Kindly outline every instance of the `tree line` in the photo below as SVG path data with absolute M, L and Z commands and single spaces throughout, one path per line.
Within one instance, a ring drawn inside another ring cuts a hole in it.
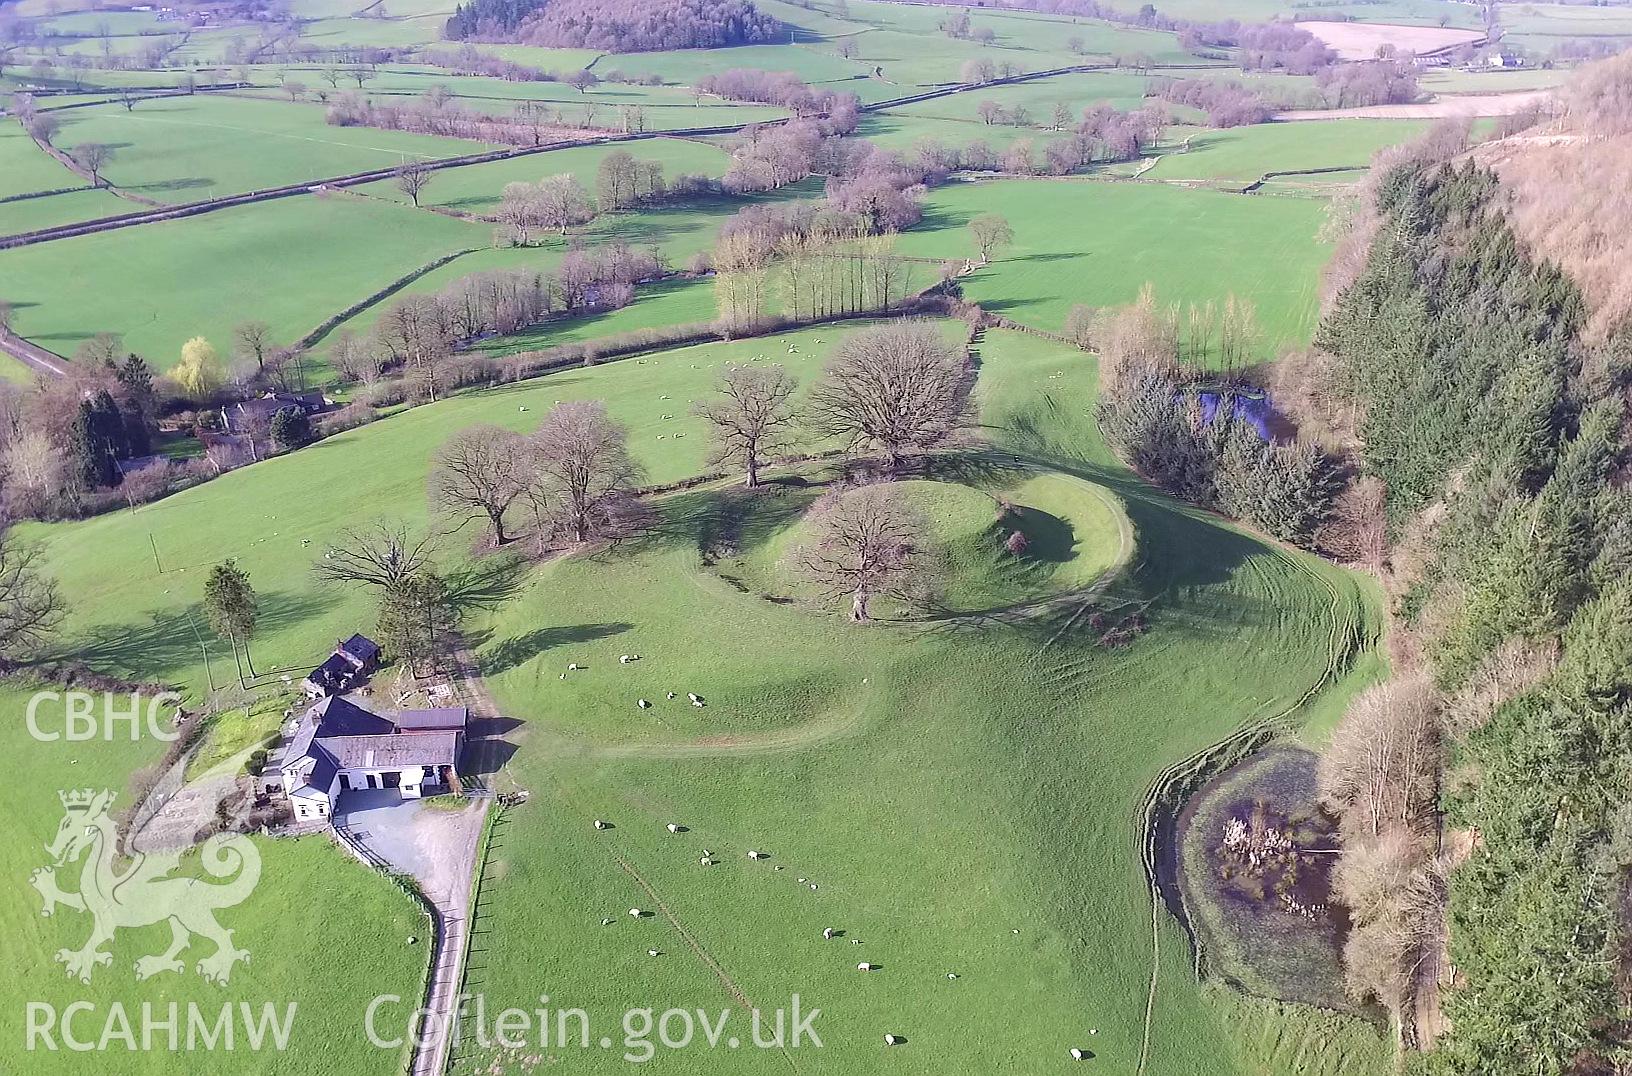
M 1632 860 L 1632 497 L 1626 490 L 1628 370 L 1619 334 L 1586 334 L 1589 310 L 1573 280 L 1521 244 L 1505 216 L 1501 181 L 1475 163 L 1454 163 L 1455 141 L 1393 161 L 1377 179 L 1354 234 L 1366 256 L 1344 276 L 1317 340 L 1335 359 L 1336 392 L 1351 411 L 1356 455 L 1383 541 L 1377 564 L 1391 598 L 1394 680 L 1356 700 L 1323 761 L 1323 785 L 1343 818 L 1344 866 L 1337 883 L 1355 924 L 1344 953 L 1351 991 L 1388 1007 L 1402 1045 L 1421 1045 L 1413 1013 L 1434 1003 L 1439 986 L 1423 971 L 1453 963 L 1459 976 L 1440 1001 L 1450 1028 L 1423 1059 L 1422 1071 L 1452 1075 L 1517 1071 L 1551 1074 L 1610 1071 L 1632 1050 L 1625 1026 L 1624 898 Z

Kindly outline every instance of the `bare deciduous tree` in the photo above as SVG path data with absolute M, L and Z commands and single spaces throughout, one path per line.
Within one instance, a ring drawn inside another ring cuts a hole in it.
M 390 588 L 415 575 L 428 566 L 434 549 L 434 538 L 429 535 L 412 537 L 405 523 L 378 520 L 365 527 L 345 530 L 333 547 L 326 552 L 324 558 L 313 565 L 313 572 L 324 581 L 353 583 Z
M 395 179 L 398 189 L 408 196 L 417 209 L 420 205 L 421 195 L 434 179 L 435 173 L 425 162 L 417 160 L 407 160 L 397 167 Z
M 54 580 L 45 574 L 43 567 L 44 548 L 37 544 L 21 541 L 9 533 L 0 534 L 0 661 L 11 663 L 31 656 L 61 623 L 67 612 L 67 606 Z
M 968 229 L 978 248 L 982 262 L 989 262 L 994 254 L 1012 244 L 1014 240 L 1013 230 L 1007 219 L 998 214 L 984 214 L 969 221 Z
M 1424 809 L 1431 809 L 1437 789 L 1441 744 L 1437 694 L 1426 676 L 1419 673 L 1404 675 L 1369 689 L 1355 699 L 1334 733 L 1319 768 L 1322 797 L 1342 810 L 1346 823 L 1353 819 L 1373 838 L 1394 827 L 1411 829 Z
M 439 451 L 429 479 L 430 495 L 433 504 L 459 521 L 454 530 L 474 519 L 486 518 L 491 525 L 496 543 L 501 545 L 510 540 L 504 528 L 504 513 L 524 491 L 528 483 L 526 442 L 519 434 L 491 425 L 469 427 L 457 434 Z
M 728 365 L 719 378 L 717 399 L 696 404 L 693 412 L 710 424 L 713 443 L 709 458 L 711 464 L 736 464 L 745 470 L 747 487 L 757 487 L 759 480 L 759 469 L 766 456 L 782 450 L 791 443 L 794 418 L 790 402 L 796 388 L 796 382 L 781 365 L 765 366 Z
M 69 157 L 80 167 L 90 174 L 94 186 L 102 186 L 101 172 L 114 155 L 113 147 L 104 143 L 86 143 L 77 146 L 69 151 Z
M 950 438 L 967 411 L 972 371 L 966 351 L 947 342 L 935 325 L 905 320 L 856 332 L 843 341 L 809 397 L 808 418 L 811 427 L 822 434 L 841 438 L 850 449 L 873 448 L 884 452 L 893 471 L 908 451 L 927 449 Z
M 264 370 L 268 359 L 276 346 L 273 341 L 271 327 L 263 321 L 250 321 L 239 324 L 234 330 L 234 339 L 241 357 L 254 360 L 258 372 Z
M 934 559 L 922 545 L 929 523 L 903 499 L 898 490 L 887 482 L 830 493 L 815 504 L 808 516 L 813 535 L 793 556 L 793 567 L 828 601 L 849 600 L 852 621 L 869 621 L 871 600 L 882 595 L 908 602 L 922 601 L 929 593 L 935 574 Z
M 581 543 L 608 532 L 629 507 L 641 473 L 628 451 L 626 429 L 610 420 L 603 403 L 596 401 L 562 403 L 553 407 L 531 439 L 534 470 L 531 492 L 539 521 Z

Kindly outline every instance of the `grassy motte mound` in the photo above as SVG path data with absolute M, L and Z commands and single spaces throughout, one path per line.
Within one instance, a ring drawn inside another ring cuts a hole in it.
M 910 480 L 893 483 L 894 490 L 926 524 L 925 555 L 935 563 L 938 583 L 928 611 L 933 614 L 978 612 L 1008 607 L 1084 588 L 1126 559 L 1132 548 L 1132 531 L 1117 500 L 1101 487 L 1062 475 L 1039 475 L 1007 487 L 988 489 L 952 481 Z M 770 598 L 812 600 L 818 595 L 798 567 L 799 553 L 812 539 L 812 526 L 805 511 L 816 500 L 814 490 L 768 498 L 748 507 L 742 526 L 740 556 L 720 565 L 724 572 L 747 588 Z M 920 614 L 901 603 L 881 598 L 874 609 L 878 618 L 896 619 Z

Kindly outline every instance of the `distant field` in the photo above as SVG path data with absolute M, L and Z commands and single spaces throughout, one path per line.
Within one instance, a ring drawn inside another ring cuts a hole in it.
M 1375 57 L 1378 49 L 1386 45 L 1393 46 L 1402 55 L 1420 54 L 1475 41 L 1483 36 L 1481 31 L 1451 27 L 1345 22 L 1309 21 L 1299 23 L 1301 28 L 1311 33 L 1347 60 L 1363 60 Z
M 627 152 L 642 160 L 661 161 L 667 181 L 686 173 L 718 177 L 730 164 L 729 154 L 711 144 L 677 139 L 646 140 L 622 146 L 598 146 L 567 149 L 494 162 L 438 171 L 421 197 L 421 205 L 446 207 L 477 214 L 490 213 L 499 203 L 504 185 L 513 181 L 537 182 L 542 176 L 569 173 L 575 175 L 593 195 L 596 188 L 596 175 L 601 161 L 614 152 Z M 409 199 L 390 181 L 383 181 L 354 188 L 360 192 L 408 204 Z
M 7 251 L 0 260 L 0 292 L 16 304 L 16 331 L 49 349 L 69 355 L 84 340 L 98 332 L 118 332 L 158 370 L 175 364 L 183 341 L 201 333 L 227 354 L 233 325 L 252 319 L 266 320 L 282 342 L 291 341 L 330 315 L 444 253 L 490 243 L 490 228 L 370 199 L 336 195 L 301 197 L 224 210 L 188 219 L 118 230 Z M 316 242 L 327 246 L 334 257 L 312 257 Z
M 1265 358 L 1283 345 L 1306 343 L 1316 319 L 1315 281 L 1328 250 L 1315 239 L 1325 212 L 1318 202 L 1285 198 L 1259 198 L 1159 185 L 1083 181 L 1013 180 L 954 183 L 929 193 L 925 223 L 902 237 L 902 252 L 941 258 L 963 258 L 975 254 L 965 224 L 982 213 L 1001 213 L 1011 222 L 1017 238 L 1013 248 L 963 282 L 970 298 L 1018 320 L 1052 330 L 1061 329 L 1073 303 L 1106 306 L 1130 303 L 1148 280 L 1163 303 L 1223 301 L 1231 292 L 1256 304 Z
M 845 59 L 828 50 L 790 44 L 775 44 L 708 50 L 688 50 L 608 55 L 596 66 L 633 75 L 657 74 L 667 82 L 689 85 L 707 75 L 738 67 L 791 72 L 806 82 L 829 82 L 866 74 L 869 68 L 858 62 Z
M 322 105 L 202 94 L 142 102 L 129 112 L 117 104 L 65 111 L 57 144 L 67 147 L 86 142 L 103 142 L 116 148 L 105 175 L 115 184 L 163 201 L 180 202 L 394 166 L 406 159 L 448 157 L 494 149 L 485 143 L 367 128 L 344 128 L 327 125 Z
M 681 203 L 656 211 L 606 214 L 565 241 L 553 236 L 534 247 L 523 249 L 482 249 L 462 257 L 419 278 L 396 295 L 436 293 L 464 277 L 483 271 L 517 269 L 548 273 L 557 269 L 570 244 L 600 245 L 620 242 L 635 248 L 654 248 L 662 252 L 674 267 L 683 268 L 693 255 L 711 249 L 722 223 L 740 208 L 740 204 L 724 199 L 707 199 L 695 202 Z M 336 327 L 336 331 L 349 330 L 360 335 L 370 331 L 389 302 L 374 305 Z M 785 199 L 811 193 L 807 188 L 795 188 L 780 195 Z M 712 313 L 701 318 L 685 317 L 684 321 L 711 320 Z M 780 200 L 772 195 L 767 201 Z
M 1442 68 L 1425 72 L 1419 79 L 1420 86 L 1426 91 L 1442 94 L 1463 93 L 1488 94 L 1557 87 L 1567 81 L 1573 73 L 1569 68 L 1480 69 L 1471 71 L 1458 68 Z
M 37 146 L 15 121 L 0 122 L 0 197 L 83 186 L 89 184 Z
M 0 236 L 13 234 L 141 210 L 145 207 L 120 198 L 104 190 L 83 189 L 60 194 L 0 203 Z
M 1624 5 L 1608 5 L 1526 3 L 1502 8 L 1502 21 L 1509 34 L 1524 38 L 1575 38 L 1613 36 L 1632 36 L 1632 10 Z M 1547 48 L 1550 43 L 1539 41 L 1525 42 L 1535 47 Z
M 1378 149 L 1413 139 L 1428 128 L 1429 120 L 1372 120 L 1358 119 L 1304 124 L 1263 124 L 1223 130 L 1208 130 L 1188 136 L 1188 151 L 1168 151 L 1146 175 L 1159 179 L 1214 179 L 1250 181 L 1268 172 L 1333 167 L 1363 167 Z
M 712 322 L 716 316 L 713 281 L 705 278 L 668 281 L 640 286 L 633 304 L 610 313 L 555 321 L 506 336 L 495 337 L 478 345 L 478 350 L 500 357 L 522 351 L 537 350 L 561 344 L 589 341 L 639 329 Z

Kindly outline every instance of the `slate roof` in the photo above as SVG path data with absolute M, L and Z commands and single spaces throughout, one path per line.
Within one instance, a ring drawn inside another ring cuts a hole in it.
M 332 696 L 317 703 L 309 712 L 317 721 L 316 737 L 323 739 L 346 736 L 371 735 L 388 735 L 397 732 L 397 727 L 389 719 L 338 696 Z
M 355 634 L 337 647 L 337 653 L 346 655 L 352 658 L 355 664 L 361 665 L 378 660 L 381 652 L 380 646 L 362 634 Z
M 429 767 L 455 766 L 469 711 L 462 707 L 401 711 L 389 716 L 377 714 L 338 696 L 330 696 L 308 709 L 285 746 L 275 753 L 276 770 L 269 765 L 267 773 L 287 771 L 301 776 L 301 785 L 326 793 L 339 769 L 367 769 L 390 770 L 416 766 Z
M 464 731 L 468 718 L 468 710 L 463 707 L 449 707 L 427 709 L 398 711 L 393 715 L 398 728 L 404 732 L 454 731 Z
M 436 732 L 430 733 L 349 736 L 324 739 L 320 750 L 329 754 L 345 769 L 396 769 L 412 766 L 447 766 L 456 764 L 459 738 L 456 732 Z

